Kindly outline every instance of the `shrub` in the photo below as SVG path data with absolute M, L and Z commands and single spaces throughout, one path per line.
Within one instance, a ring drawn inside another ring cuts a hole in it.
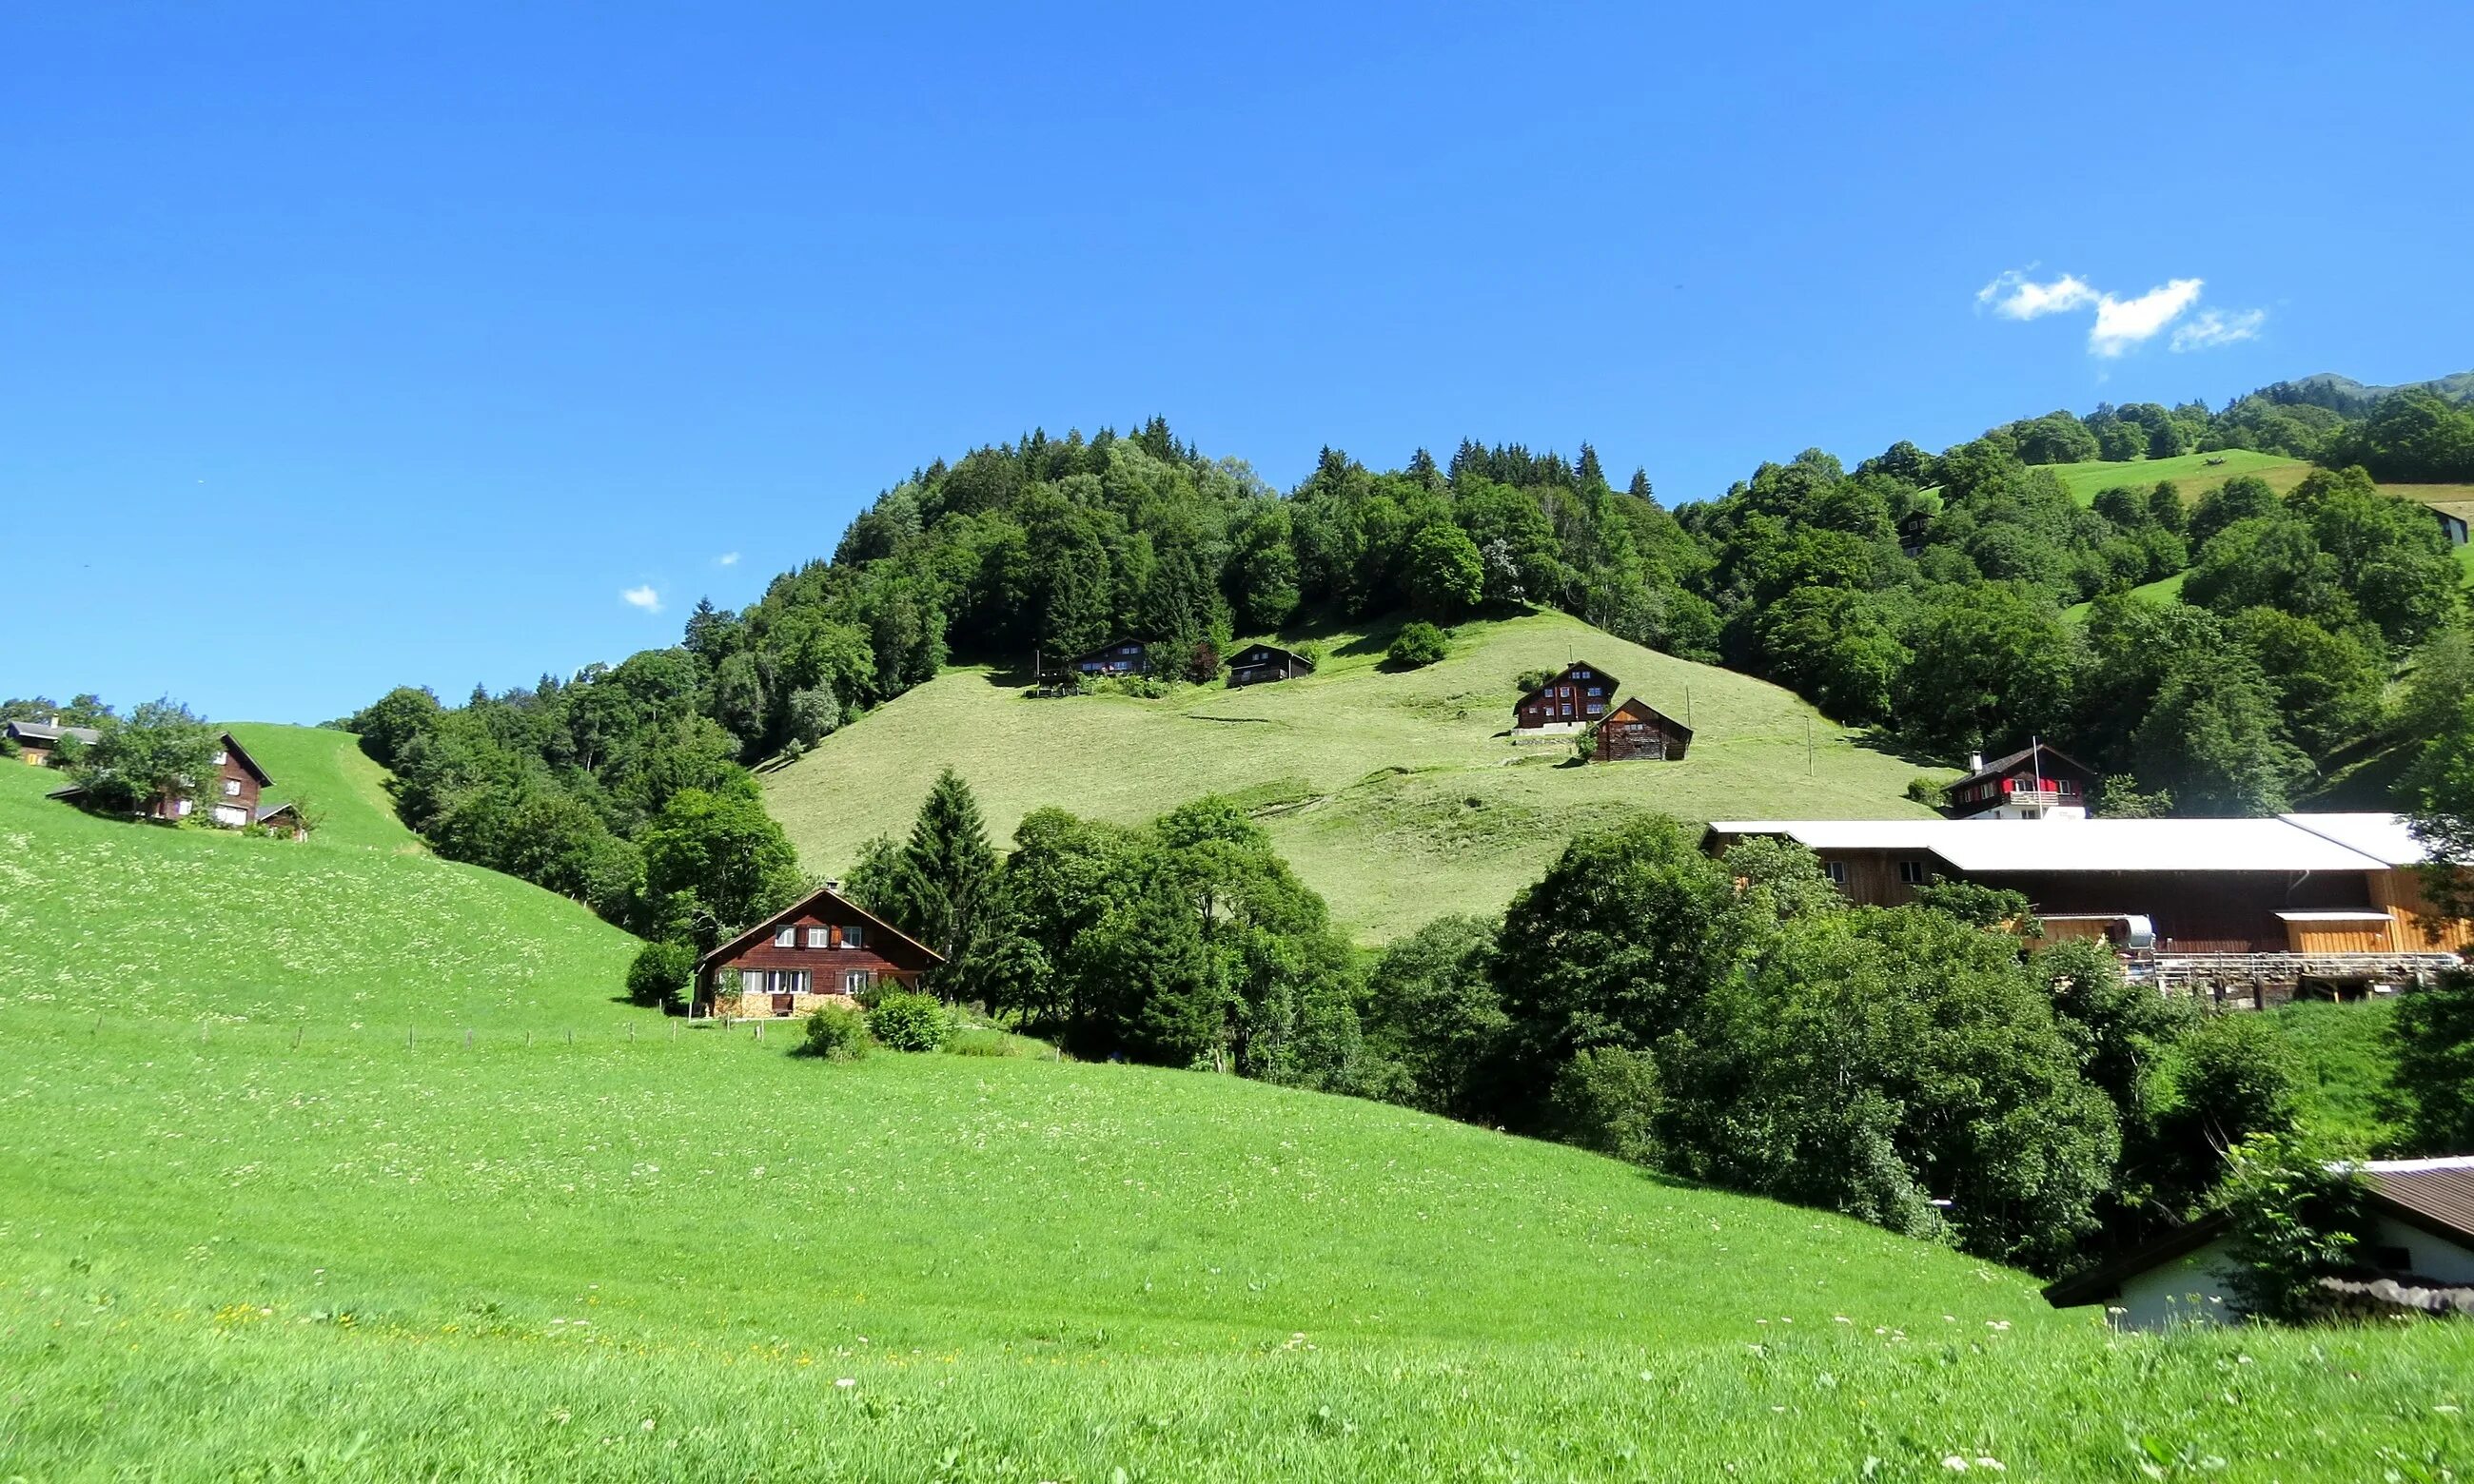
M 1614 1046 L 1599 1046 L 1579 1051 L 1557 1075 L 1550 1099 L 1556 1129 L 1565 1141 L 1637 1164 L 1656 1166 L 1662 1152 L 1656 1126 L 1664 1100 L 1659 1069 L 1651 1054 Z
M 1928 776 L 1920 775 L 1909 781 L 1905 788 L 1905 797 L 1912 802 L 1936 809 L 1946 808 L 1948 802 L 1948 788 L 1944 782 Z
M 992 1026 L 955 1030 L 942 1048 L 954 1055 L 970 1057 L 1007 1058 L 1025 1055 L 1021 1040 Z
M 933 996 L 910 991 L 893 991 L 883 993 L 866 1015 L 867 1027 L 879 1042 L 893 1050 L 923 1052 L 937 1050 L 950 1035 L 950 1020 L 944 1006 Z
M 1395 637 L 1387 652 L 1387 659 L 1394 665 L 1405 668 L 1423 667 L 1441 661 L 1448 654 L 1448 640 L 1443 632 L 1431 623 L 1417 621 L 1404 625 Z
M 640 1005 L 671 1007 L 681 1001 L 691 977 L 697 954 L 690 944 L 673 941 L 648 943 L 637 955 L 626 975 L 626 992 L 631 1001 Z
M 2321 1309 L 2319 1280 L 2348 1271 L 2366 1222 L 2363 1183 L 2351 1166 L 2330 1161 L 2325 1150 L 2303 1137 L 2260 1134 L 2234 1146 L 2221 1196 L 2234 1232 L 2228 1254 L 2234 1265 L 2227 1279 L 2238 1307 L 2247 1318 L 2296 1325 L 2317 1317 Z
M 807 1018 L 804 1042 L 799 1049 L 800 1054 L 839 1062 L 856 1061 L 866 1055 L 871 1045 L 869 1018 L 860 1011 L 837 1005 L 826 1005 L 817 1009 Z

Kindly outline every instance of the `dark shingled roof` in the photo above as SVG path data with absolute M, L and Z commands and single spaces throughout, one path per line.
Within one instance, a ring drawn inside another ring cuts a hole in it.
M 101 734 L 97 729 L 76 726 L 69 726 L 25 720 L 10 721 L 6 726 L 9 733 L 21 739 L 50 742 L 66 735 L 89 745 L 99 741 Z
M 1966 777 L 1953 781 L 1950 786 L 1953 789 L 1969 783 L 2001 775 L 2028 758 L 2040 750 L 2047 755 L 2070 764 L 2092 778 L 2096 771 L 2050 744 L 2036 743 L 1999 758 L 1987 760 L 1981 768 Z

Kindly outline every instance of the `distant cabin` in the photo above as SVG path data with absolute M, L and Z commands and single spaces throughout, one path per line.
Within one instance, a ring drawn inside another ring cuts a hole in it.
M 2001 819 L 2085 818 L 2090 791 L 2098 779 L 2093 770 L 2050 746 L 2034 741 L 2029 747 L 1987 762 L 1972 757 L 1970 775 L 1948 786 L 1946 812 L 1952 819 Z
M 61 738 L 66 736 L 89 746 L 100 739 L 100 732 L 95 729 L 62 724 L 56 713 L 48 721 L 40 722 L 29 720 L 8 722 L 1 730 L 21 749 L 21 759 L 27 764 L 40 767 L 50 763 Z
M 1668 717 L 1637 697 L 1625 700 L 1601 719 L 1594 756 L 1595 761 L 1647 760 L 1679 761 L 1684 758 L 1693 734 L 1693 730 Z
M 295 803 L 268 800 L 264 793 L 273 783 L 272 778 L 230 732 L 219 735 L 211 760 L 215 773 L 204 798 L 209 818 L 217 825 L 234 829 L 255 826 L 299 840 L 307 838 L 308 826 Z M 166 792 L 139 813 L 141 817 L 168 823 L 188 817 L 197 805 L 194 800 Z M 50 797 L 75 802 L 85 794 L 82 785 L 55 790 Z
M 1919 509 L 1900 517 L 1896 525 L 1897 534 L 1903 555 L 1912 560 L 1921 556 L 1927 543 L 1933 516 L 1931 511 Z
M 1128 638 L 1120 638 L 1096 650 L 1069 660 L 1067 668 L 1090 676 L 1148 675 L 1152 667 L 1145 643 Z
M 2433 507 L 2433 514 L 2448 544 L 2455 547 L 2467 545 L 2469 540 L 2469 522 L 2467 516 L 2450 509 Z
M 1230 661 L 1228 683 L 1232 687 L 1282 681 L 1312 673 L 1316 667 L 1313 661 L 1290 650 L 1270 644 L 1254 644 L 1239 652 Z
M 1566 729 L 1576 730 L 1605 716 L 1619 682 L 1615 678 L 1577 660 L 1523 696 L 1516 706 L 1515 730 Z
M 940 956 L 827 887 L 817 891 L 704 955 L 695 966 L 693 1015 L 755 1018 L 801 1016 L 826 1004 L 853 1006 L 860 996 L 884 986 L 916 989 L 923 975 L 943 961 Z

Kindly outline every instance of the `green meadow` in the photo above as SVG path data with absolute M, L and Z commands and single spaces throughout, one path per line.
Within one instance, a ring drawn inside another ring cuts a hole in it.
M 1395 673 L 1380 663 L 1389 632 L 1324 634 L 1327 659 L 1311 677 L 1242 689 L 1183 685 L 1159 701 L 1109 695 L 1036 700 L 1018 678 L 974 669 L 952 670 L 834 734 L 800 761 L 766 777 L 767 802 L 813 871 L 839 874 L 872 836 L 904 832 L 937 769 L 951 765 L 969 781 L 1000 840 L 1031 809 L 1051 803 L 1116 823 L 1140 824 L 1203 793 L 1228 793 L 1250 804 L 1285 857 L 1357 936 L 1380 942 L 1446 911 L 1492 911 L 1537 875 L 1575 832 L 1641 807 L 1690 820 L 1749 816 L 1809 818 L 1913 817 L 1925 812 L 1903 794 L 1920 767 L 1873 749 L 1780 686 L 1629 644 L 1560 613 L 1461 626 L 1450 658 L 1428 668 Z M 1619 687 L 1697 730 L 1685 761 L 1574 766 L 1569 739 L 1516 746 L 1507 737 L 1518 673 L 1562 666 L 1580 658 L 1615 674 Z
M 845 1065 L 795 1058 L 781 1029 L 690 1027 L 612 1001 L 632 941 L 533 887 L 382 845 L 277 842 L 91 820 L 40 797 L 46 776 L 0 778 L 0 1478 L 828 1477 L 1058 1480 L 1947 1476 L 1958 1469 L 2022 1477 L 2441 1478 L 2468 1458 L 2474 1328 L 2112 1337 L 2093 1313 L 2050 1311 L 2028 1277 L 1827 1214 L 1670 1184 L 1595 1156 L 1376 1105 L 1197 1073 L 1015 1057 L 880 1055 Z
M 2080 505 L 2092 505 L 2097 494 L 2108 488 L 2125 486 L 2145 491 L 2163 480 L 2176 483 L 2185 503 L 2193 503 L 2235 475 L 2245 474 L 2260 478 L 2280 495 L 2290 491 L 2312 471 L 2313 464 L 2287 456 L 2234 449 L 2212 453 L 2193 453 L 2161 460 L 2147 459 L 2117 463 L 2093 461 L 2043 467 L 2057 476 Z

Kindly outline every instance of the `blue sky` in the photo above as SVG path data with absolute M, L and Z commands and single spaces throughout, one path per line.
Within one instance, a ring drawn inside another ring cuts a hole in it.
M 699 593 L 740 607 L 777 570 L 829 552 L 854 510 L 918 464 L 1022 432 L 1168 418 L 1183 436 L 1290 486 L 1328 442 L 1381 467 L 1469 436 L 1564 449 L 1589 439 L 1617 474 L 1643 464 L 1668 502 L 1710 496 L 1761 461 L 1817 444 L 1855 460 L 1904 436 L 1935 448 L 2014 417 L 2107 400 L 2210 398 L 2323 369 L 2385 382 L 2474 368 L 2472 114 L 2462 106 L 2474 7 L 2127 8 L 1024 8 L 458 5 L 375 7 L 12 6 L 0 24 L 0 571 L 13 612 L 0 647 L 0 694 L 176 695 L 220 719 L 321 720 L 405 682 L 458 696 L 670 641 Z

